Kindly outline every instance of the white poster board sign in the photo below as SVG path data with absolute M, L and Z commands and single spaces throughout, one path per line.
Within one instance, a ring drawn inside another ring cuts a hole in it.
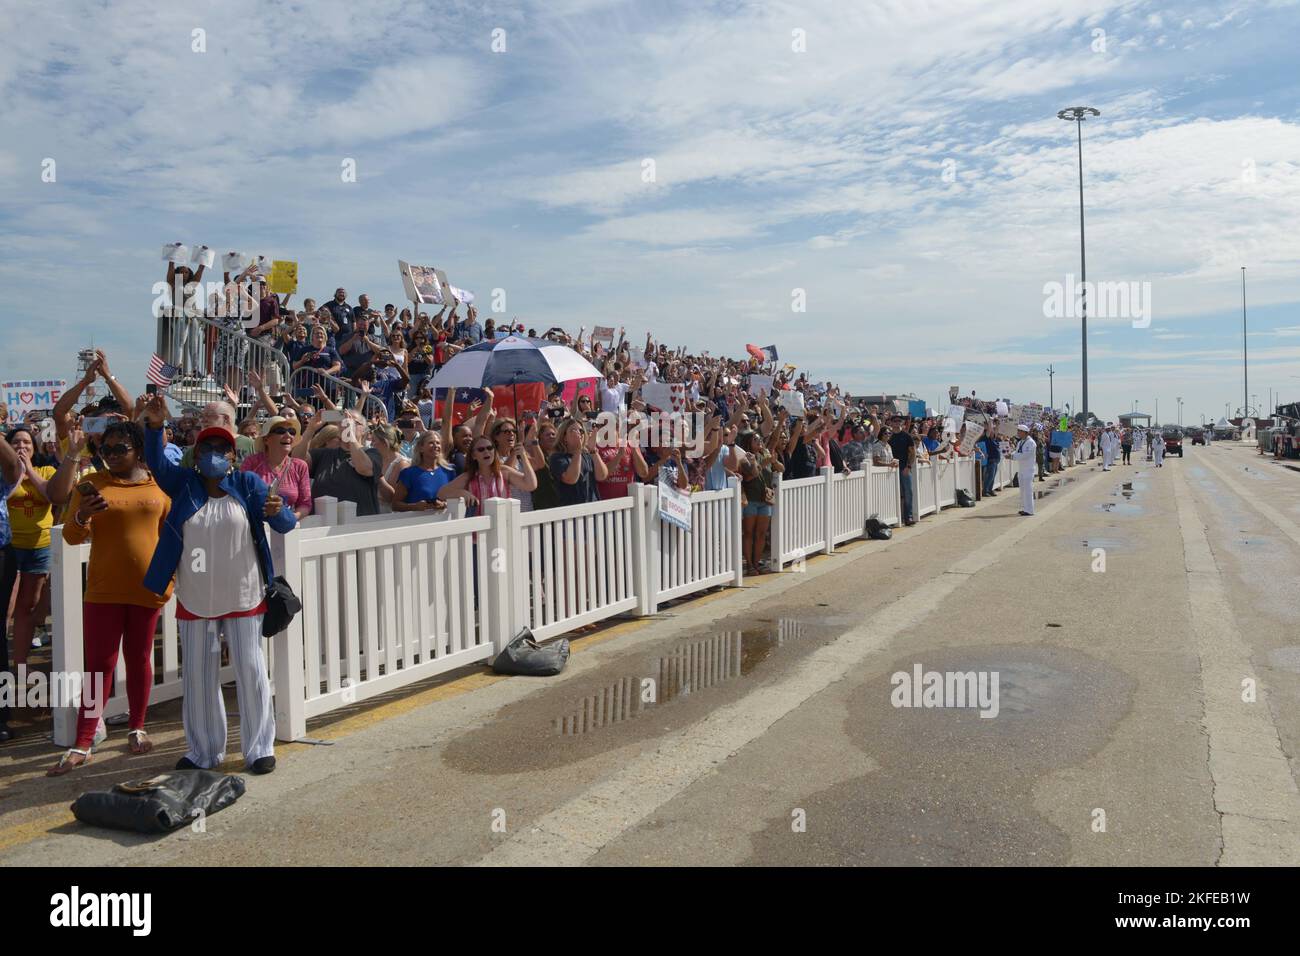
M 755 375 L 749 375 L 749 384 L 748 395 L 755 398 L 767 396 L 771 390 L 774 377 L 770 375 Z
M 805 412 L 803 393 L 792 390 L 783 390 L 779 393 L 778 402 L 779 407 L 787 410 L 791 417 L 803 417 Z
M 674 484 L 661 480 L 658 485 L 658 500 L 659 514 L 661 519 L 687 532 L 691 532 L 691 515 L 690 494 L 677 488 Z
M 17 380 L 0 383 L 0 396 L 8 410 L 8 418 L 11 423 L 23 421 L 31 412 L 51 412 L 67 387 L 67 380 Z
M 656 408 L 661 411 L 674 413 L 684 411 L 686 403 L 685 387 L 684 383 L 670 383 L 648 382 L 641 386 L 641 398 L 648 406 Z

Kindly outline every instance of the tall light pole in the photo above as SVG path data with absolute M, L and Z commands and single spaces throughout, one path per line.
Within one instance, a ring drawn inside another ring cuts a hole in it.
M 1247 336 L 1246 305 L 1246 266 L 1241 266 L 1242 278 L 1242 312 L 1243 334 L 1243 405 L 1245 405 L 1248 392 Z M 1245 414 L 1245 408 L 1242 413 Z
M 1182 425 L 1182 411 L 1183 399 L 1180 397 L 1175 397 L 1178 404 L 1177 409 L 1177 424 L 1180 428 Z
M 1054 408 L 1054 387 L 1053 383 L 1054 375 L 1054 370 L 1052 365 L 1049 365 L 1046 370 L 1049 375 L 1049 408 Z
M 1082 384 L 1084 421 L 1087 422 L 1090 409 L 1088 398 L 1086 301 L 1086 263 L 1084 233 L 1084 208 L 1081 133 L 1082 123 L 1090 116 L 1098 117 L 1101 113 L 1096 108 L 1077 106 L 1060 110 L 1057 115 L 1059 119 L 1076 122 L 1078 151 L 1080 219 L 1081 286 L 1084 290 L 1083 299 L 1081 333 L 1082 355 Z

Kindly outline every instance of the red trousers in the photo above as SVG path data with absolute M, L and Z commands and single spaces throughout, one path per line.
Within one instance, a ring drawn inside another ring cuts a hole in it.
M 120 647 L 124 650 L 130 718 L 129 729 L 143 729 L 153 681 L 153 649 L 156 625 L 161 610 L 134 605 L 85 602 L 83 606 L 84 670 L 87 690 L 83 697 L 78 724 L 76 748 L 90 749 L 98 722 L 111 691 Z M 96 674 L 102 675 L 105 700 L 97 701 L 88 699 Z

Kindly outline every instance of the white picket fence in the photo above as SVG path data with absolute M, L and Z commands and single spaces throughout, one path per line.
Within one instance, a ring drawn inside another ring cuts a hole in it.
M 913 484 L 913 500 L 916 519 L 939 511 L 938 496 L 938 491 L 935 480 L 936 474 L 934 465 L 931 461 L 916 462 L 910 473 Z
M 304 602 L 304 610 L 268 648 L 279 739 L 303 737 L 308 719 L 464 665 L 490 659 L 525 625 L 541 640 L 621 614 L 652 615 L 662 603 L 715 587 L 742 584 L 740 486 L 733 477 L 725 490 L 692 494 L 690 533 L 659 519 L 657 486 L 635 484 L 628 498 L 526 513 L 511 499 L 489 499 L 481 516 L 465 518 L 463 502 L 453 501 L 445 513 L 357 516 L 354 505 L 318 498 L 316 512 L 287 535 L 271 534 L 274 563 Z M 864 535 L 866 519 L 874 516 L 890 527 L 900 524 L 899 470 L 867 464 L 847 476 L 826 468 L 813 478 L 777 483 L 770 531 L 773 568 Z M 83 671 L 82 596 L 90 545 L 69 546 L 56 527 L 52 536 L 53 669 L 67 674 Z M 958 488 L 974 493 L 975 465 L 969 458 L 922 463 L 914 473 L 918 517 L 954 504 Z M 155 649 L 154 704 L 180 697 L 182 662 L 173 600 L 164 610 Z M 54 741 L 68 747 L 75 737 L 76 710 L 62 707 L 54 712 Z M 106 703 L 106 717 L 126 712 L 125 667 L 119 659 L 113 695 Z M 1014 461 L 1002 459 L 993 485 L 1005 488 L 1015 473 Z M 225 668 L 220 679 L 233 680 L 233 668 Z
M 816 477 L 784 481 L 777 475 L 771 524 L 770 565 L 778 571 L 786 564 L 812 554 L 833 552 L 835 545 L 864 535 L 866 518 L 874 516 L 887 525 L 896 527 L 900 522 L 899 473 L 897 468 L 877 466 L 865 461 L 860 470 L 846 475 L 825 466 Z
M 525 513 L 514 499 L 488 499 L 480 517 L 465 518 L 463 502 L 453 501 L 445 513 L 357 516 L 355 505 L 319 498 L 316 512 L 287 535 L 270 535 L 276 568 L 304 603 L 303 611 L 271 641 L 269 655 L 278 739 L 291 740 L 304 736 L 307 720 L 447 671 L 494 657 L 526 624 L 540 640 L 623 613 L 652 614 L 662 603 L 713 587 L 742 584 L 740 485 L 733 477 L 725 490 L 692 494 L 690 533 L 659 519 L 656 487 L 636 485 L 628 498 Z M 67 673 L 83 672 L 82 592 L 90 545 L 68 546 L 54 529 L 52 606 L 55 620 L 51 668 Z M 182 662 L 173 601 L 164 612 L 152 703 L 180 697 Z M 69 747 L 75 738 L 76 709 L 59 707 L 54 713 L 54 740 Z M 108 716 L 126 711 L 124 664 L 119 663 L 114 694 L 105 707 Z M 233 680 L 233 668 L 224 669 L 222 681 Z

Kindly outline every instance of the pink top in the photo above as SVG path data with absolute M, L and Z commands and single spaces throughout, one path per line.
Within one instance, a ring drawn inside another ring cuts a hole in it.
M 279 466 L 284 472 L 278 491 L 286 506 L 296 511 L 305 508 L 309 514 L 313 507 L 313 501 L 311 493 L 309 467 L 305 460 L 289 458 Z M 280 474 L 271 468 L 264 453 L 259 452 L 246 456 L 241 465 L 241 470 L 255 473 L 270 486 Z

